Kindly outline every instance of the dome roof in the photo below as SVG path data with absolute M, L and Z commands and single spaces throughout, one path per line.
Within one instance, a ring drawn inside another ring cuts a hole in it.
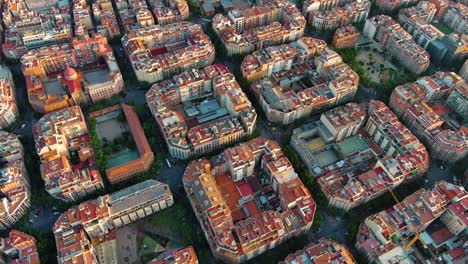
M 69 67 L 63 72 L 64 77 L 69 81 L 73 80 L 77 78 L 77 74 L 75 70 L 73 68 Z

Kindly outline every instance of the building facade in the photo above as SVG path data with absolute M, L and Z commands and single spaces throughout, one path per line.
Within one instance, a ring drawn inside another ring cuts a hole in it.
M 235 142 L 254 132 L 257 116 L 255 110 L 237 82 L 233 74 L 231 74 L 226 66 L 215 64 L 199 70 L 195 68 L 174 76 L 169 80 L 154 84 L 146 95 L 148 105 L 168 146 L 169 152 L 174 158 L 183 159 L 208 153 Z
M 377 15 L 367 20 L 364 27 L 363 33 L 371 39 L 377 42 L 381 47 L 385 49 L 388 54 L 398 60 L 403 67 L 414 73 L 419 74 L 425 71 L 429 67 L 430 61 L 430 57 L 428 53 L 412 39 L 412 36 L 401 27 L 398 23 L 388 16 L 384 15 Z
M 306 117 L 342 103 L 350 101 L 354 96 L 358 87 L 359 77 L 349 66 L 342 62 L 341 57 L 335 52 L 327 48 L 326 43 L 322 40 L 305 37 L 293 43 L 269 47 L 245 57 L 241 65 L 241 72 L 246 79 L 254 82 L 250 85 L 250 89 L 257 99 L 269 121 L 288 125 L 298 119 Z
M 87 125 L 80 107 L 78 106 L 71 107 L 47 114 L 40 119 L 33 127 L 33 133 L 36 150 L 41 162 L 41 176 L 45 184 L 46 191 L 55 198 L 68 202 L 76 201 L 104 187 L 103 181 L 94 160 L 94 151 L 92 147 Z
M 23 147 L 17 136 L 4 131 L 0 131 L 0 191 L 2 194 L 0 206 L 0 230 L 5 230 L 11 227 L 27 213 L 31 204 L 31 198 L 29 177 L 24 163 L 23 154 Z
M 420 78 L 414 83 L 410 83 L 396 87 L 391 96 L 390 102 L 390 106 L 397 115 L 427 147 L 431 153 L 432 157 L 445 161 L 456 161 L 462 159 L 468 151 L 468 141 L 464 126 L 453 122 L 453 121 L 446 113 L 450 112 L 450 108 L 455 112 L 461 114 L 462 120 L 466 120 L 467 88 L 466 82 L 455 73 L 447 72 L 437 72 L 436 74 Z
M 57 255 L 58 263 L 63 264 L 72 262 L 85 263 L 93 263 L 110 264 L 118 262 L 117 255 L 117 249 L 115 229 L 119 228 L 132 223 L 172 206 L 174 202 L 171 192 L 168 185 L 152 180 L 147 180 L 113 193 L 98 197 L 97 199 L 84 202 L 77 206 L 71 208 L 60 216 L 56 222 L 53 228 L 57 250 Z
M 217 14 L 213 19 L 212 27 L 221 41 L 228 55 L 243 54 L 252 52 L 273 45 L 277 45 L 297 40 L 303 36 L 305 28 L 306 22 L 303 16 L 294 4 L 288 1 L 282 0 L 274 0 L 243 10 L 233 10 L 229 11 L 227 16 Z
M 227 263 L 237 263 L 244 262 L 257 256 L 291 238 L 305 233 L 311 228 L 316 208 L 315 202 L 307 189 L 300 180 L 288 160 L 284 155 L 276 142 L 262 138 L 258 138 L 229 149 L 209 160 L 201 159 L 191 162 L 184 173 L 183 184 L 192 207 L 215 258 Z M 269 188 L 270 198 L 265 198 L 259 205 L 254 201 L 261 193 Z M 274 206 L 270 206 L 274 199 L 278 202 Z
M 202 68 L 212 64 L 215 57 L 215 49 L 210 40 L 199 25 L 188 22 L 179 22 L 162 26 L 157 25 L 130 31 L 122 39 L 122 43 L 125 51 L 130 61 L 138 80 L 152 83 L 167 79 L 174 75 L 191 68 Z M 166 46 L 174 46 L 170 50 L 166 50 Z
M 333 37 L 331 45 L 336 48 L 351 48 L 356 46 L 360 33 L 356 28 L 351 25 L 346 25 L 348 26 L 341 27 L 336 30 Z
M 35 111 L 42 113 L 46 113 L 58 110 L 78 104 L 85 104 L 108 98 L 120 92 L 124 86 L 122 77 L 111 47 L 104 36 L 98 34 L 81 39 L 74 38 L 71 44 L 55 45 L 30 51 L 21 58 L 22 70 L 26 80 L 29 102 Z
M 14 263 L 35 264 L 39 264 L 40 262 L 39 256 L 36 245 L 36 240 L 34 237 L 20 231 L 14 229 L 9 232 L 8 236 L 4 238 L 0 238 L 0 253 L 3 253 L 0 257 L 0 263 Z
M 16 90 L 12 75 L 9 69 L 5 65 L 0 65 L 0 129 L 8 128 L 15 123 L 19 116 L 19 111 L 16 102 L 15 94 L 16 96 Z

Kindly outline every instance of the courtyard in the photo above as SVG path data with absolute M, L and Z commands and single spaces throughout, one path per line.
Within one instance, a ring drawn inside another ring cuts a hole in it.
M 121 110 L 115 110 L 95 117 L 96 121 L 96 131 L 102 146 L 103 150 L 107 155 L 107 168 L 112 168 L 139 158 L 139 154 L 136 148 L 135 143 L 131 135 L 123 113 Z

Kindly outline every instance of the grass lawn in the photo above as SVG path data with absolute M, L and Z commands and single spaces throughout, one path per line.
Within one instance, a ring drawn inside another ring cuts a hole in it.
M 141 241 L 139 245 L 139 250 L 138 254 L 140 255 L 144 255 L 150 253 L 154 253 L 158 242 L 149 236 L 147 235 L 145 235 L 143 239 Z

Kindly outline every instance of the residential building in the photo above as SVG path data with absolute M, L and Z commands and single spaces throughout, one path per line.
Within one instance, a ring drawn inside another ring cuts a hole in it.
M 336 48 L 352 48 L 356 46 L 360 33 L 356 28 L 351 25 L 346 25 L 346 26 L 338 28 L 335 32 L 333 36 L 332 42 L 332 46 Z
M 34 237 L 20 231 L 14 229 L 9 232 L 7 237 L 4 238 L 0 238 L 0 253 L 3 253 L 0 256 L 0 263 L 27 264 L 39 264 L 40 262 L 39 255 L 37 251 L 36 243 L 36 239 Z
M 447 10 L 441 20 L 441 22 L 458 34 L 467 34 L 468 30 L 468 8 L 462 3 L 457 3 L 450 0 Z
M 445 62 L 460 61 L 464 61 L 468 56 L 468 39 L 463 35 L 461 36 L 457 34 L 451 34 L 449 35 L 443 35 L 439 36 L 428 44 L 429 45 L 425 48 L 430 55 L 432 60 L 438 63 Z
M 157 0 L 150 0 L 149 3 L 151 7 L 156 20 L 158 25 L 165 25 L 182 21 L 189 17 L 189 6 L 185 0 L 171 0 L 167 1 Z
M 31 204 L 31 198 L 29 178 L 23 158 L 23 147 L 17 136 L 4 131 L 0 131 L 0 193 L 2 194 L 0 200 L 0 230 L 5 230 L 11 227 L 27 213 Z
M 111 47 L 104 36 L 98 35 L 81 39 L 74 38 L 71 44 L 55 45 L 30 51 L 21 58 L 22 70 L 26 80 L 29 101 L 34 110 L 40 113 L 46 113 L 58 110 L 78 104 L 85 104 L 109 98 L 122 90 L 124 85 L 122 76 Z
M 154 84 L 146 95 L 148 105 L 167 144 L 169 152 L 174 158 L 183 159 L 208 153 L 235 142 L 254 132 L 257 115 L 246 95 L 226 66 L 215 64 L 201 69 L 191 69 L 174 76 L 169 80 Z
M 241 65 L 241 71 L 245 78 L 252 82 L 250 89 L 258 101 L 269 121 L 284 124 L 290 124 L 296 120 L 324 110 L 339 104 L 350 101 L 354 96 L 357 90 L 359 82 L 359 76 L 347 65 L 341 61 L 341 57 L 335 52 L 327 48 L 324 41 L 307 37 L 303 37 L 296 42 L 279 46 L 273 46 L 246 56 Z
M 36 1 L 16 0 L 4 2 L 2 12 L 2 19 L 4 26 L 4 41 L 2 45 L 2 52 L 5 57 L 9 59 L 19 59 L 30 50 L 64 43 L 70 41 L 72 37 L 70 6 L 68 1 L 58 0 L 47 1 L 43 0 Z
M 341 27 L 346 26 L 353 23 L 358 23 L 363 22 L 367 19 L 371 6 L 371 2 L 367 0 L 356 0 L 354 1 L 349 1 L 342 5 L 334 7 L 330 9 L 309 11 L 308 13 L 304 15 L 314 31 L 333 31 Z
M 74 32 L 75 37 L 82 38 L 86 36 L 88 31 L 94 31 L 94 26 L 91 14 L 91 8 L 88 4 L 86 0 L 72 0 L 72 5 Z
M 466 121 L 467 87 L 466 82 L 456 74 L 451 72 L 438 72 L 433 75 L 420 78 L 414 83 L 409 83 L 396 87 L 391 96 L 390 101 L 390 106 L 396 114 L 408 127 L 427 147 L 431 153 L 431 157 L 445 161 L 456 161 L 462 159 L 468 151 L 468 141 L 466 127 L 462 124 Z M 456 121 L 457 116 L 453 117 L 449 114 L 451 110 L 461 115 L 461 121 Z
M 405 8 L 409 6 L 413 6 L 419 2 L 421 0 L 376 0 L 376 7 L 386 13 L 391 13 L 396 11 L 401 8 Z
M 302 12 L 305 17 L 309 12 L 314 11 L 324 11 L 329 10 L 337 6 L 339 6 L 338 5 L 340 1 L 336 0 L 305 0 L 303 4 Z
M 154 26 L 155 22 L 153 15 L 157 16 L 156 12 L 151 13 L 150 8 L 145 0 L 116 0 L 115 3 L 120 19 L 120 22 L 126 34 L 132 31 L 141 28 Z M 153 6 L 154 1 L 149 1 L 150 6 L 154 9 L 157 6 Z M 169 4 L 172 8 L 175 2 L 170 1 Z
M 431 60 L 439 63 L 457 60 L 464 60 L 468 54 L 468 41 L 466 37 L 455 34 L 446 35 L 441 31 L 431 24 L 436 14 L 437 8 L 435 3 L 424 1 L 420 1 L 417 6 L 400 10 L 398 21 L 405 30 L 410 34 L 411 34 L 416 43 L 425 49 L 430 55 Z
M 41 162 L 41 176 L 44 181 L 46 191 L 55 198 L 68 202 L 76 201 L 104 187 L 103 181 L 95 163 L 94 154 L 88 129 L 82 112 L 80 106 L 72 106 L 72 107 L 60 110 L 44 115 L 33 127 L 33 133 L 36 150 Z
M 417 5 L 412 7 L 406 8 L 400 10 L 398 16 L 398 22 L 407 32 L 411 34 L 413 30 L 411 24 L 419 22 L 418 20 L 421 20 L 425 22 L 431 24 L 435 16 L 436 10 L 437 12 L 436 4 L 428 1 L 420 1 Z
M 242 1 L 244 2 L 237 2 L 233 3 L 233 1 L 229 0 L 209 0 L 207 1 L 197 1 L 198 4 L 203 13 L 207 16 L 214 16 L 217 12 L 218 8 L 223 8 L 221 9 L 225 11 L 223 12 L 228 12 L 235 9 L 241 9 L 243 10 L 251 7 L 251 4 L 248 2 Z M 260 1 L 255 4 L 261 4 L 264 2 Z
M 463 86 L 459 86 L 454 89 L 447 98 L 446 100 L 446 104 L 454 111 L 462 117 L 464 122 L 468 120 L 468 90 L 466 86 L 467 85 Z
M 435 17 L 439 20 L 445 15 L 445 11 L 446 12 L 449 5 L 449 0 L 430 0 L 428 1 L 436 5 L 436 10 Z
M 277 45 L 297 40 L 303 36 L 305 28 L 306 22 L 303 16 L 294 4 L 285 0 L 274 0 L 243 10 L 230 10 L 227 16 L 220 14 L 214 15 L 212 26 L 217 35 L 220 39 L 228 55 L 251 53 L 251 52 L 265 48 L 272 45 Z
M 198 259 L 194 249 L 191 245 L 188 247 L 177 250 L 172 250 L 168 252 L 166 252 L 157 258 L 152 260 L 149 264 L 199 264 Z
M 398 60 L 403 67 L 412 72 L 418 74 L 424 72 L 429 67 L 430 61 L 430 57 L 428 53 L 412 39 L 412 36 L 407 32 L 395 21 L 391 17 L 384 15 L 377 15 L 367 20 L 364 27 L 363 33 L 371 39 L 377 42 L 381 47 L 385 49 L 388 54 Z
M 468 232 L 468 197 L 466 197 L 449 205 L 445 213 L 441 216 L 441 220 L 447 227 L 452 234 L 457 235 Z
M 459 76 L 465 80 L 465 82 L 468 82 L 468 60 L 466 60 L 463 65 L 461 69 L 460 68 Z
M 96 31 L 100 33 L 101 35 L 106 36 L 108 40 L 112 40 L 122 35 L 121 34 L 117 18 L 113 8 L 111 0 L 94 0 L 91 5 L 92 7 L 92 11 L 94 18 L 96 22 Z
M 118 252 L 115 230 L 124 226 L 132 223 L 172 206 L 174 202 L 169 186 L 160 182 L 153 180 L 147 180 L 110 194 L 107 194 L 96 199 L 85 202 L 71 208 L 60 216 L 54 225 L 53 229 L 57 250 L 58 263 L 62 264 L 75 262 L 78 263 L 94 263 L 109 264 L 118 262 L 117 254 Z
M 393 12 L 401 7 L 401 4 L 402 0 L 376 0 L 376 7 L 385 12 Z
M 149 170 L 154 160 L 154 155 L 148 142 L 143 129 L 137 115 L 131 106 L 122 103 L 122 104 L 110 107 L 90 113 L 89 117 L 94 119 L 101 118 L 105 115 L 117 112 L 120 112 L 124 117 L 129 130 L 138 151 L 138 158 L 125 162 L 119 165 L 108 168 L 107 167 L 105 172 L 107 178 L 111 184 L 114 184 L 131 178 L 137 174 Z
M 16 97 L 15 99 L 16 90 L 12 74 L 8 67 L 4 65 L 0 65 L 0 129 L 8 128 L 9 127 L 16 122 L 19 116 L 19 112 L 18 107 L 16 103 Z
M 312 243 L 306 246 L 303 250 L 299 250 L 287 256 L 285 260 L 279 262 L 278 264 L 285 264 L 308 263 L 329 263 L 352 264 L 356 264 L 351 254 L 346 247 L 332 240 L 322 238 L 316 244 Z
M 297 64 L 306 62 L 320 56 L 323 51 L 327 49 L 327 45 L 325 41 L 308 37 L 303 37 L 295 42 L 288 44 L 284 44 L 277 46 L 268 47 L 260 51 L 256 51 L 249 55 L 245 56 L 241 64 L 241 72 L 244 78 L 251 82 L 259 80 L 263 78 L 268 77 L 277 72 L 284 70 L 291 70 L 292 66 Z M 341 59 L 336 53 L 330 52 L 330 54 L 335 54 L 336 59 Z
M 215 258 L 227 263 L 237 263 L 244 262 L 257 256 L 291 238 L 307 232 L 311 228 L 316 208 L 316 204 L 309 192 L 298 177 L 291 164 L 280 148 L 277 142 L 261 138 L 257 138 L 232 148 L 226 149 L 222 154 L 215 156 L 210 160 L 202 159 L 191 162 L 184 173 L 183 184 L 192 207 Z
M 319 121 L 304 125 L 294 130 L 290 143 L 308 168 L 312 176 L 316 177 L 318 183 L 328 200 L 329 205 L 346 211 L 376 198 L 391 189 L 395 188 L 404 182 L 422 175 L 426 172 L 429 166 L 429 156 L 423 144 L 398 120 L 396 115 L 382 102 L 373 100 L 368 103 L 359 104 L 351 103 L 323 113 Z
M 468 196 L 463 187 L 457 186 L 443 181 L 437 183 L 433 189 L 420 189 L 397 204 L 385 210 L 366 218 L 359 228 L 357 236 L 356 247 L 365 254 L 370 263 L 392 263 L 402 260 L 406 260 L 410 263 L 407 252 L 404 249 L 410 240 L 409 238 L 419 233 L 422 240 L 428 250 L 433 250 L 433 243 L 445 236 L 443 229 L 440 230 L 444 233 L 438 232 L 437 238 L 434 234 L 428 234 L 433 227 L 438 218 L 447 214 L 447 208 L 452 206 L 460 199 L 464 199 Z M 463 240 L 462 243 L 458 243 L 460 248 L 463 247 Z M 446 255 L 441 254 L 439 256 L 446 258 Z M 467 254 L 461 253 L 462 257 Z M 456 197 L 451 196 L 456 193 Z M 447 231 L 450 237 L 450 232 Z
M 180 22 L 162 26 L 157 25 L 129 31 L 122 39 L 122 43 L 125 51 L 130 61 L 138 80 L 152 83 L 166 79 L 191 68 L 202 68 L 212 64 L 215 57 L 215 49 L 210 40 L 204 33 L 200 25 L 187 22 Z

